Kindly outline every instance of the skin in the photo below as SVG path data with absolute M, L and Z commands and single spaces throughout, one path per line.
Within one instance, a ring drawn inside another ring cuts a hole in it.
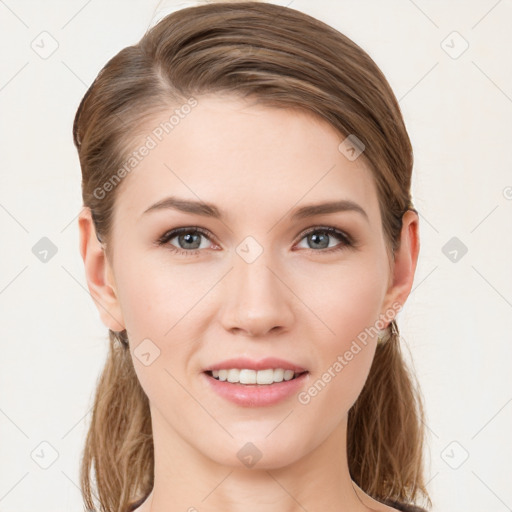
M 370 498 L 350 478 L 346 454 L 347 413 L 361 392 L 374 356 L 377 338 L 371 336 L 360 352 L 306 406 L 299 403 L 295 395 L 271 407 L 243 407 L 230 403 L 210 389 L 202 374 L 204 367 L 230 357 L 246 356 L 257 360 L 270 355 L 295 362 L 310 371 L 305 390 L 343 354 L 362 331 L 371 326 L 397 302 L 403 306 L 411 290 L 419 251 L 418 216 L 410 210 L 404 216 L 400 247 L 393 262 L 388 260 L 373 176 L 361 157 L 351 162 L 337 149 L 343 138 L 326 122 L 301 111 L 257 106 L 231 96 L 197 96 L 199 103 L 123 181 L 115 204 L 111 262 L 97 240 L 88 207 L 83 209 L 79 219 L 80 245 L 89 289 L 105 326 L 116 331 L 127 329 L 135 371 L 150 401 L 155 451 L 155 478 L 153 491 L 137 512 L 192 510 L 236 512 L 297 512 L 301 511 L 351 512 L 395 510 Z M 170 209 L 142 214 L 151 205 L 170 195 L 214 203 L 226 213 L 225 221 Z M 351 210 L 291 221 L 291 212 L 302 205 L 349 198 L 364 208 L 369 219 Z M 173 238 L 161 247 L 153 243 L 169 229 L 199 226 L 213 234 L 201 237 L 198 255 L 173 254 L 169 246 L 191 252 L 194 241 Z M 333 235 L 320 247 L 307 236 L 298 237 L 305 229 L 332 226 L 356 238 L 356 246 L 329 253 L 327 249 L 345 243 Z M 246 236 L 253 236 L 264 252 L 250 264 L 235 252 Z M 133 351 L 148 337 L 161 353 L 149 366 L 143 365 Z M 249 441 L 263 454 L 256 465 L 248 469 L 236 454 Z M 162 119 L 168 118 L 172 109 L 152 119 L 142 141 Z

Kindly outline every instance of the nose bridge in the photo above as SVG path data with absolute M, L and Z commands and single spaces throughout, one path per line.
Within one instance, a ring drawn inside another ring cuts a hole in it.
M 246 241 L 246 246 L 243 241 L 236 251 L 234 258 L 233 269 L 228 278 L 226 295 L 229 299 L 225 300 L 223 320 L 226 329 L 239 329 L 253 335 L 262 335 L 278 326 L 288 328 L 293 320 L 293 314 L 290 301 L 290 293 L 279 277 L 279 266 L 272 258 L 272 251 L 268 250 L 257 251 L 257 248 L 252 241 Z

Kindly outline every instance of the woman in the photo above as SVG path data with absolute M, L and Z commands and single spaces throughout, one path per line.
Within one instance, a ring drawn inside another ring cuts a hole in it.
M 246 2 L 211 4 L 183 9 L 164 18 L 135 45 L 125 48 L 107 63 L 83 98 L 76 114 L 73 131 L 83 176 L 83 209 L 79 218 L 80 244 L 88 285 L 110 337 L 109 356 L 98 385 L 81 467 L 81 482 L 86 508 L 108 511 L 160 512 L 166 510 L 243 511 L 321 510 L 331 512 L 423 510 L 415 505 L 421 494 L 431 506 L 422 475 L 423 413 L 420 393 L 401 356 L 396 317 L 411 291 L 419 250 L 418 217 L 411 200 L 412 149 L 395 96 L 379 68 L 361 48 L 335 29 L 299 11 L 271 4 Z

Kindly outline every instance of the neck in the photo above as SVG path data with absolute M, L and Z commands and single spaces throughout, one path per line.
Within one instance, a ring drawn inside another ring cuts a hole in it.
M 155 460 L 154 483 L 152 492 L 136 512 L 172 512 L 177 511 L 204 512 L 296 512 L 319 510 L 326 512 L 367 512 L 374 509 L 369 507 L 378 503 L 365 494 L 350 478 L 346 453 L 346 417 L 332 433 L 310 452 L 295 460 L 291 458 L 285 466 L 276 459 L 267 454 L 272 446 L 269 440 L 272 436 L 267 436 L 267 445 L 262 441 L 251 444 L 238 441 L 227 435 L 221 461 L 214 460 L 204 454 L 207 449 L 199 451 L 174 431 L 157 410 L 152 409 Z M 245 447 L 242 453 L 262 457 L 251 467 L 243 465 L 237 455 L 241 447 Z M 231 459 L 227 456 L 230 452 L 234 454 Z M 204 438 L 207 442 L 208 436 L 206 432 Z

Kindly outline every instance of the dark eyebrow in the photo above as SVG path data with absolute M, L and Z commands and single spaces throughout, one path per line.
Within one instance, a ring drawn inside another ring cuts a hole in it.
M 143 215 L 154 210 L 169 209 L 174 209 L 185 212 L 204 216 L 208 216 L 220 219 L 224 218 L 224 214 L 214 205 L 209 203 L 176 198 L 171 196 L 163 199 L 152 205 L 143 212 Z
M 360 213 L 369 223 L 369 218 L 365 210 L 358 204 L 350 200 L 340 200 L 329 202 L 305 206 L 296 210 L 291 219 L 301 219 L 317 215 L 348 211 L 354 211 Z
M 225 215 L 214 205 L 210 203 L 181 199 L 172 196 L 162 199 L 145 210 L 143 214 L 156 210 L 167 209 L 174 209 L 188 213 L 221 219 L 225 218 Z M 292 215 L 291 220 L 299 220 L 317 215 L 348 211 L 354 211 L 363 215 L 369 223 L 369 219 L 367 213 L 360 205 L 350 200 L 340 200 L 325 203 L 303 206 L 296 210 Z

